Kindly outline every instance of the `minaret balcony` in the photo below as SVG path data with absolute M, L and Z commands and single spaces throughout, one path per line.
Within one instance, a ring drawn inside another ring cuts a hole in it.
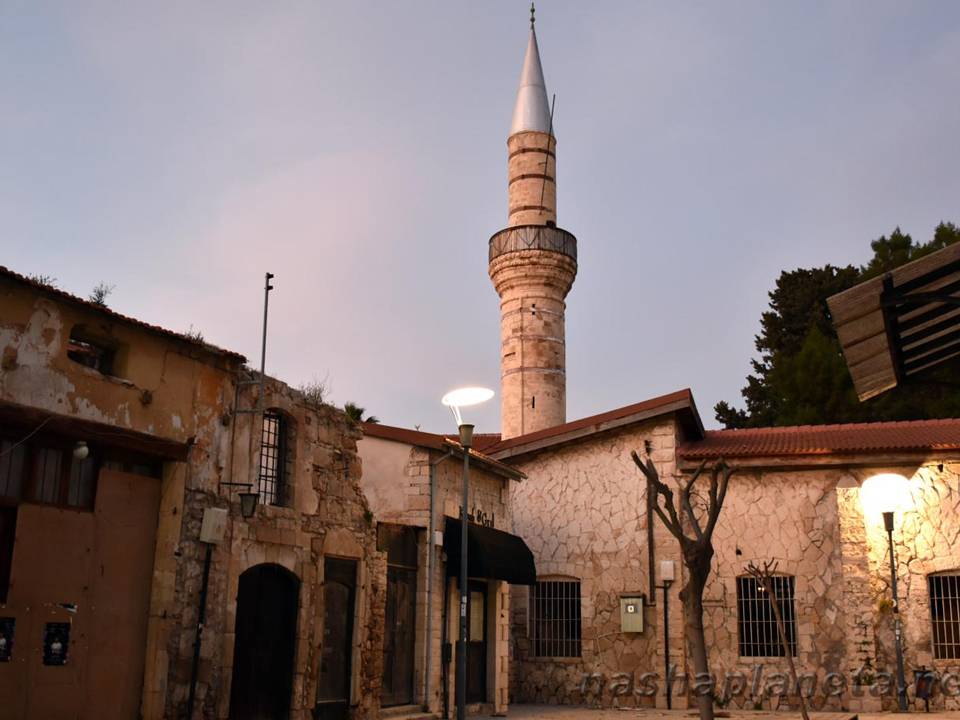
M 560 228 L 544 225 L 519 225 L 506 228 L 493 235 L 489 241 L 489 261 L 491 262 L 501 255 L 512 252 L 528 250 L 544 250 L 560 253 L 567 256 L 576 262 L 577 256 L 577 244 L 576 237 L 571 233 Z

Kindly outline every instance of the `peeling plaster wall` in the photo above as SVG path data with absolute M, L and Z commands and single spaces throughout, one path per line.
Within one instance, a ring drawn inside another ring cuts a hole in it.
M 0 398 L 22 405 L 156 435 L 182 442 L 198 434 L 200 428 L 219 418 L 232 402 L 232 386 L 228 379 L 238 363 L 183 340 L 161 337 L 88 308 L 52 300 L 38 290 L 24 290 L 20 286 L 0 282 L 3 316 L 0 320 Z M 118 347 L 115 376 L 106 376 L 67 358 L 67 344 L 74 326 L 83 326 L 87 332 Z
M 265 406 L 281 408 L 294 428 L 290 470 L 290 507 L 260 507 L 251 521 L 241 519 L 236 489 L 220 483 L 253 481 L 261 428 L 257 414 L 232 414 L 239 360 L 157 333 L 73 302 L 60 300 L 42 290 L 0 279 L 0 400 L 190 445 L 187 462 L 164 462 L 162 479 L 143 479 L 160 487 L 156 537 L 150 581 L 141 713 L 146 718 L 182 717 L 188 692 L 204 554 L 198 533 L 206 507 L 230 508 L 226 538 L 213 552 L 196 703 L 200 717 L 227 718 L 229 707 L 237 589 L 241 572 L 262 562 L 284 565 L 301 580 L 291 718 L 309 718 L 314 704 L 323 624 L 323 561 L 326 554 L 357 559 L 359 569 L 355 631 L 352 717 L 362 720 L 378 715 L 382 664 L 385 559 L 376 549 L 372 514 L 359 487 L 360 465 L 355 446 L 361 432 L 339 409 L 307 406 L 297 392 L 277 381 L 268 380 Z M 116 377 L 106 376 L 67 358 L 67 340 L 76 325 L 117 348 Z M 256 408 L 256 386 L 243 386 L 239 407 Z

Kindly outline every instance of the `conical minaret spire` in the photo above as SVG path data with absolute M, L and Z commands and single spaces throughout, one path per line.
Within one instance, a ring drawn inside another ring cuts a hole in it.
M 576 237 L 556 226 L 556 145 L 531 5 L 531 25 L 508 142 L 508 227 L 490 238 L 489 273 L 501 300 L 501 435 L 506 439 L 565 423 L 565 299 L 577 274 Z
M 549 133 L 551 129 L 550 109 L 534 24 L 534 10 L 531 4 L 531 23 L 528 43 L 522 69 L 510 132 L 511 135 L 526 131 Z

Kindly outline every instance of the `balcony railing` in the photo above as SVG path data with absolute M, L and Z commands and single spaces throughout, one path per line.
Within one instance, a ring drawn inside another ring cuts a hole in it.
M 577 260 L 577 243 L 576 238 L 572 233 L 559 228 L 543 225 L 522 225 L 507 228 L 496 233 L 489 239 L 489 262 L 506 253 L 525 250 L 544 250 L 556 252 L 566 255 L 574 260 Z

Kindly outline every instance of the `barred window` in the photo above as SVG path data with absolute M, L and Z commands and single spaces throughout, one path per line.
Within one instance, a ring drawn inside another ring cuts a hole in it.
M 928 584 L 933 636 L 933 650 L 935 659 L 960 659 L 960 573 L 942 573 L 928 576 Z
M 738 577 L 737 582 L 737 592 L 739 651 L 740 657 L 783 657 L 784 653 L 778 630 L 771 600 L 754 577 Z M 791 656 L 797 656 L 796 640 L 797 635 L 793 576 L 774 576 L 772 580 L 773 588 L 777 598 L 785 628 L 787 643 Z
M 581 657 L 581 607 L 580 582 L 575 580 L 543 580 L 537 581 L 531 590 L 531 614 L 532 648 L 533 655 L 539 657 Z
M 258 489 L 262 503 L 274 505 L 285 505 L 287 500 L 287 423 L 280 411 L 268 410 L 263 415 L 263 420 L 259 464 Z

